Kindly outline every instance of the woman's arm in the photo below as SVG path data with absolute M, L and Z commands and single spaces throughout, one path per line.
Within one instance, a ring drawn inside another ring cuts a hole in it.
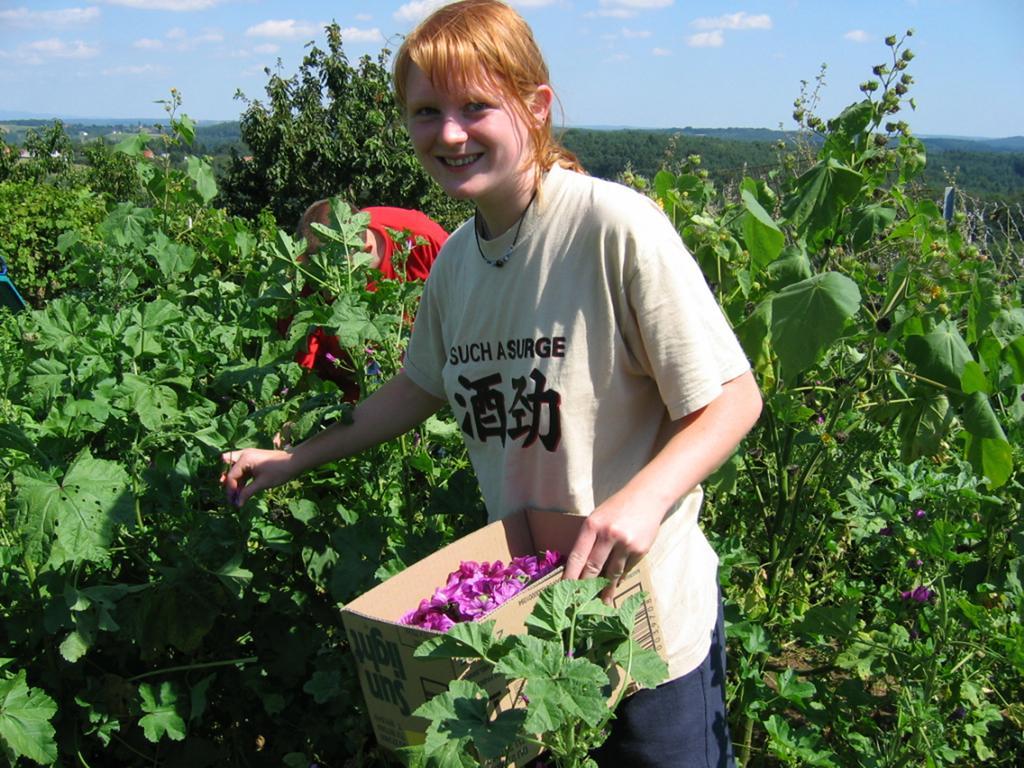
M 673 503 L 690 491 L 729 458 L 760 415 L 762 399 L 752 373 L 748 372 L 722 385 L 723 391 L 708 405 L 672 423 L 671 435 L 661 450 L 622 488 L 597 507 L 586 520 L 567 559 L 565 578 L 587 578 L 603 575 L 614 583 L 652 547 L 665 514 Z
M 357 407 L 351 424 L 337 423 L 289 450 L 248 449 L 225 452 L 221 458 L 230 466 L 220 478 L 230 501 L 239 507 L 257 492 L 283 483 L 314 467 L 349 456 L 405 433 L 439 410 L 445 401 L 435 397 L 412 382 L 403 372 L 399 372 Z

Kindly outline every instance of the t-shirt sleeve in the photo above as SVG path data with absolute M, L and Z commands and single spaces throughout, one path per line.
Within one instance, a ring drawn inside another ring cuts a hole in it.
M 681 418 L 708 404 L 721 392 L 723 384 L 749 370 L 750 365 L 729 323 L 714 297 L 699 267 L 666 217 L 652 205 L 638 219 L 634 217 L 623 234 L 625 251 L 626 308 L 623 335 L 639 367 L 654 379 L 672 420 Z
M 438 294 L 442 291 L 441 279 L 435 274 L 426 280 L 415 318 L 410 342 L 404 358 L 403 371 L 416 385 L 438 398 L 445 398 L 442 374 L 446 356 L 442 331 L 442 321 Z

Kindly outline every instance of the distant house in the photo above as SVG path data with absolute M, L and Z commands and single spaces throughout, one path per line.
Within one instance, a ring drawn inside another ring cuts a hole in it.
M 19 158 L 24 159 L 32 159 L 32 154 L 29 150 L 25 149 L 21 149 L 19 153 Z

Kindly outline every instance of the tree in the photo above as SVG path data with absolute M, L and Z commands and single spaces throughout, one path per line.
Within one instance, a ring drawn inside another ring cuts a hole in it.
M 343 50 L 341 30 L 337 22 L 326 26 L 327 51 L 311 44 L 297 74 L 287 78 L 267 68 L 266 103 L 236 94 L 247 106 L 239 121 L 242 138 L 249 148 L 249 157 L 234 152 L 223 186 L 225 204 L 236 214 L 252 217 L 268 207 L 285 227 L 298 220 L 303 210 L 314 200 L 341 193 L 355 206 L 382 205 L 422 208 L 449 227 L 463 218 L 458 205 L 444 199 L 417 162 L 402 125 L 402 116 L 393 96 L 387 62 L 390 51 L 383 49 L 375 59 L 363 56 L 357 66 L 351 66 Z

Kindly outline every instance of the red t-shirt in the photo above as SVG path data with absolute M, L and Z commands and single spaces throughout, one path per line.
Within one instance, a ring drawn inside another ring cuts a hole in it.
M 392 264 L 392 256 L 397 247 L 387 230 L 409 231 L 409 253 L 406 263 L 406 280 L 425 280 L 437 255 L 448 236 L 447 231 L 420 211 L 390 207 L 369 207 L 359 211 L 370 215 L 368 229 L 382 236 L 385 247 L 384 253 L 380 254 L 382 259 L 378 268 L 386 279 L 399 279 Z M 418 245 L 414 245 L 420 239 L 427 241 Z
M 377 206 L 360 210 L 370 215 L 368 229 L 380 235 L 385 248 L 378 269 L 384 278 L 398 280 L 399 276 L 392 263 L 392 256 L 398 248 L 387 229 L 409 233 L 405 274 L 407 280 L 425 280 L 448 234 L 442 227 L 421 212 L 407 209 Z M 359 388 L 353 373 L 345 368 L 351 365 L 348 355 L 341 348 L 337 338 L 317 328 L 308 336 L 306 349 L 298 351 L 295 359 L 302 367 L 315 371 L 321 378 L 334 382 L 342 391 L 344 401 L 355 402 L 359 397 Z M 377 287 L 371 280 L 366 287 L 372 291 Z M 343 362 L 342 367 L 337 366 L 331 358 L 336 358 Z M 286 333 L 287 323 L 281 333 Z M 421 239 L 427 242 L 415 244 Z

